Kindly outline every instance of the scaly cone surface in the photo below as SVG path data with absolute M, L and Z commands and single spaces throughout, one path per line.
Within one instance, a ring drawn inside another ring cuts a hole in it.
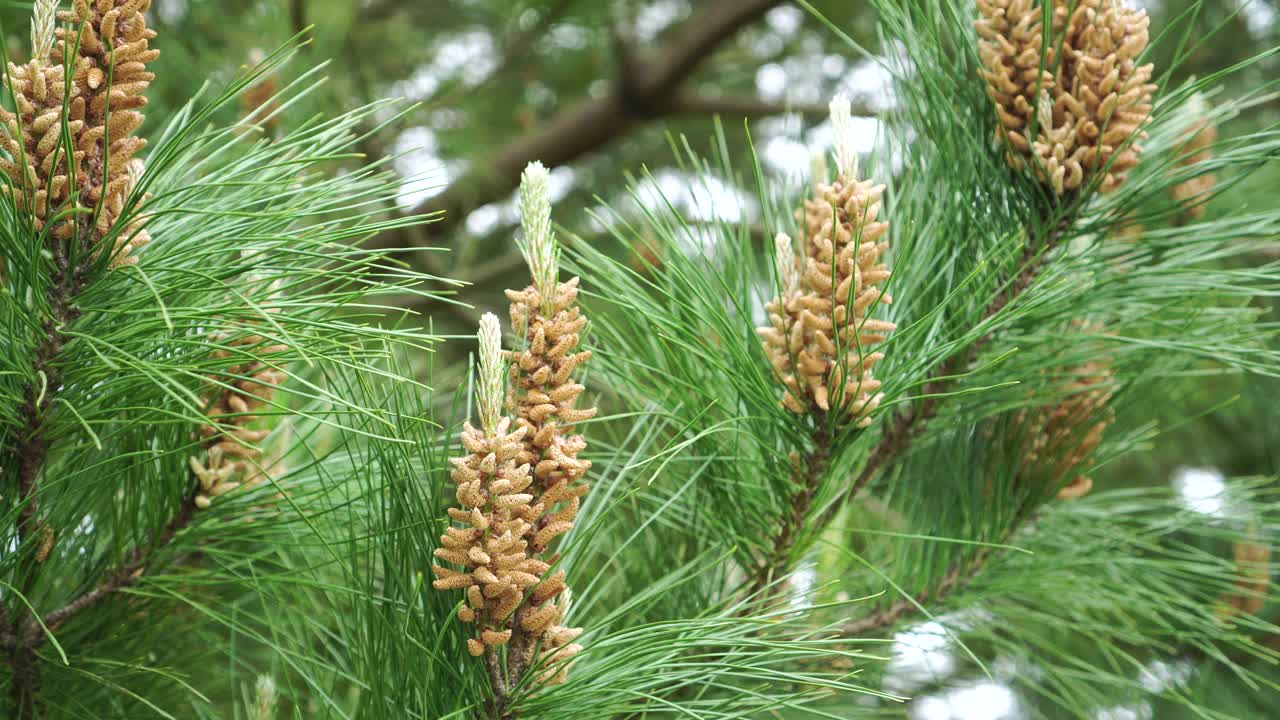
M 856 159 L 840 145 L 838 129 L 837 162 L 841 169 L 834 183 L 824 182 L 815 171 L 815 191 L 799 216 L 807 233 L 804 252 L 798 257 L 789 238 L 781 234 L 775 245 L 775 262 L 782 286 L 780 294 L 765 306 L 771 325 L 757 329 L 770 361 L 785 388 L 782 405 L 796 413 L 842 409 L 864 427 L 883 398 L 872 370 L 885 355 L 872 350 L 897 326 L 868 316 L 877 303 L 890 303 L 893 299 L 880 288 L 891 274 L 882 257 L 889 244 L 883 239 L 890 225 L 879 218 L 885 186 L 857 180 Z M 840 98 L 833 102 L 833 120 L 847 115 L 847 101 Z
M 1042 5 L 1025 0 L 977 0 L 979 51 L 984 67 L 981 71 L 1000 122 L 997 134 L 1008 143 L 1009 164 L 1021 168 L 1029 161 L 1039 178 L 1061 196 L 1096 181 L 1103 193 L 1117 188 L 1137 163 L 1142 150 L 1137 141 L 1146 138 L 1142 128 L 1149 122 L 1155 85 L 1150 83 L 1154 66 L 1136 64 L 1149 42 L 1149 19 L 1145 12 L 1114 0 L 1053 0 L 1051 44 L 1043 49 Z
M 129 254 L 151 240 L 142 226 L 146 219 L 136 214 L 124 228 L 115 225 L 129 211 L 128 202 L 141 175 L 134 158 L 148 143 L 135 135 L 144 120 L 141 110 L 147 103 L 145 92 L 155 77 L 146 66 L 161 55 L 149 45 L 156 32 L 147 26 L 146 15 L 152 0 L 75 0 L 71 11 L 58 13 L 58 19 L 69 26 L 56 29 L 58 39 L 50 57 L 57 63 L 73 63 L 72 97 L 82 105 L 71 113 L 84 121 L 73 136 L 74 148 L 83 161 L 83 172 L 77 174 L 79 206 L 97 211 L 96 217 L 84 214 L 82 231 L 95 245 L 116 232 L 111 253 L 111 265 L 135 263 Z

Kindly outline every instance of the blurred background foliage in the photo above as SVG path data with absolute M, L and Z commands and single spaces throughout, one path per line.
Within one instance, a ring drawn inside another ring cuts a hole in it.
M 518 224 L 513 189 L 526 161 L 543 158 L 553 168 L 558 220 L 567 244 L 605 236 L 618 217 L 601 210 L 633 207 L 628 178 L 649 174 L 687 220 L 761 222 L 749 177 L 739 186 L 700 184 L 681 161 L 684 139 L 696 154 L 718 154 L 713 145 L 717 119 L 724 125 L 725 150 L 738 168 L 750 167 L 753 151 L 766 171 L 797 184 L 806 181 L 810 149 L 830 142 L 825 102 L 836 90 L 848 92 L 863 116 L 867 153 L 876 148 L 877 112 L 893 102 L 887 78 L 873 59 L 850 55 L 848 43 L 796 5 L 774 0 L 155 0 L 152 13 L 162 51 L 150 97 L 157 126 L 204 82 L 219 86 L 299 33 L 310 36 L 302 57 L 265 81 L 269 89 L 283 88 L 317 63 L 328 62 L 325 85 L 263 124 L 265 133 L 381 98 L 401 96 L 418 107 L 384 126 L 370 121 L 362 152 L 392 166 L 406 181 L 400 203 L 386 213 L 440 212 L 439 222 L 371 239 L 384 247 L 447 247 L 447 253 L 405 253 L 403 260 L 430 272 L 473 283 L 448 302 L 405 295 L 401 302 L 444 335 L 469 336 L 480 313 L 502 308 L 502 288 L 523 285 L 525 273 L 513 240 Z M 1280 474 L 1280 381 L 1262 376 L 1172 379 L 1150 402 L 1164 430 L 1142 451 L 1098 469 L 1098 486 L 1202 483 L 1192 493 L 1212 493 L 1212 478 Z M 1158 43 L 1154 63 L 1171 74 L 1165 88 L 1231 66 L 1280 44 L 1280 1 L 1208 0 L 1189 27 L 1181 55 L 1177 43 Z M 892 52 L 877 35 L 873 9 L 861 0 L 812 0 L 815 8 L 870 53 Z M 1280 169 L 1275 162 L 1213 199 L 1208 218 L 1275 205 Z M 24 58 L 30 2 L 5 2 L 0 9 L 9 57 Z M 1280 121 L 1280 99 L 1272 96 L 1222 130 L 1224 135 L 1241 135 Z M 469 341 L 449 344 L 434 362 L 438 387 L 465 375 Z M 1273 56 L 1227 79 L 1227 92 L 1251 90 L 1280 74 L 1280 59 Z M 1156 35 L 1187 10 L 1178 0 L 1144 0 Z M 1254 262 L 1280 262 L 1279 242 Z M 1266 321 L 1280 320 L 1274 302 Z M 761 226 L 752 230 L 767 238 L 772 229 Z M 645 248 L 634 247 L 638 268 Z

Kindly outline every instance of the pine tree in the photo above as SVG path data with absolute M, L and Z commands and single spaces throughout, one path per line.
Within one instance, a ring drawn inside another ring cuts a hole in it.
M 1227 378 L 1261 384 L 1277 374 L 1277 325 L 1265 317 L 1280 271 L 1256 253 L 1280 233 L 1280 208 L 1213 205 L 1280 153 L 1276 129 L 1231 135 L 1229 119 L 1271 99 L 1269 86 L 1228 98 L 1221 85 L 1248 62 L 1175 87 L 1151 57 L 1188 42 L 1182 25 L 1153 29 L 1143 12 L 1120 0 L 873 1 L 895 93 L 876 152 L 858 156 L 848 97 L 830 102 L 832 136 L 802 187 L 753 165 L 741 169 L 723 129 L 705 159 L 687 138 L 672 142 L 692 178 L 755 186 L 762 217 L 695 221 L 662 196 L 652 175 L 632 179 L 642 218 L 602 207 L 603 242 L 556 224 L 548 168 L 530 163 L 518 189 L 520 271 L 482 305 L 477 334 L 448 339 L 475 354 L 464 370 L 437 359 L 433 322 L 388 307 L 405 293 L 449 304 L 457 283 L 408 270 L 399 249 L 367 251 L 361 243 L 432 219 L 384 219 L 400 188 L 382 163 L 357 163 L 366 128 L 395 121 L 393 100 L 288 128 L 279 115 L 314 92 L 321 66 L 286 84 L 277 73 L 298 51 L 292 43 L 214 93 L 203 89 L 166 124 L 144 123 L 152 62 L 166 41 L 147 26 L 148 0 L 76 0 L 69 11 L 40 0 L 33 15 L 32 60 L 7 68 L 0 209 L 0 478 L 0 643 L 7 665 L 4 711 L 14 718 L 252 717 L 567 719 L 619 717 L 921 717 L 924 699 L 982 680 L 1008 688 L 1026 717 L 1263 717 L 1277 705 L 1272 551 L 1279 530 L 1274 479 L 1239 477 L 1196 504 L 1168 489 L 1122 478 L 1126 464 L 1178 431 L 1198 390 Z M 893 648 L 925 634 L 947 649 L 948 670 L 920 678 L 903 672 Z M 218 123 L 235 106 L 246 108 L 238 124 Z

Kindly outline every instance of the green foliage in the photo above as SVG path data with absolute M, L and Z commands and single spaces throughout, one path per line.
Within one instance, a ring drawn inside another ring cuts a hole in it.
M 970 3 L 801 3 L 809 14 L 746 29 L 686 84 L 712 95 L 755 95 L 758 67 L 774 64 L 808 80 L 824 98 L 839 83 L 812 68 L 836 57 L 842 69 L 864 61 L 893 79 L 864 174 L 887 184 L 892 299 L 869 313 L 900 328 L 881 347 L 884 400 L 866 428 L 780 408 L 781 387 L 754 331 L 778 288 L 769 241 L 778 230 L 803 238 L 794 210 L 810 190 L 762 157 L 786 122 L 671 116 L 574 165 L 573 188 L 557 199 L 565 263 L 581 279 L 594 354 L 587 392 L 605 412 L 585 424 L 592 487 L 574 527 L 555 549 L 572 588 L 565 622 L 586 629 L 566 683 L 545 687 L 529 680 L 511 693 L 514 716 L 532 718 L 923 717 L 925 703 L 977 684 L 1009 687 L 1020 717 L 1261 718 L 1277 706 L 1276 602 L 1253 615 L 1222 608 L 1257 571 L 1231 559 L 1246 544 L 1275 548 L 1277 54 L 1230 41 L 1244 20 L 1226 2 L 1162 3 L 1150 54 L 1163 84 L 1142 161 L 1120 190 L 1055 199 L 1030 173 L 1009 169 L 978 76 Z M 259 676 L 274 682 L 277 718 L 489 718 L 490 679 L 466 646 L 460 594 L 431 588 L 432 555 L 454 504 L 448 459 L 459 455 L 458 430 L 473 415 L 469 308 L 458 296 L 463 285 L 412 268 L 441 265 L 398 249 L 364 248 L 413 237 L 427 218 L 397 213 L 402 177 L 395 175 L 404 128 L 429 128 L 440 160 L 452 171 L 476 165 L 625 72 L 636 48 L 675 37 L 698 3 L 666 2 L 675 21 L 642 38 L 638 17 L 659 3 L 522 2 L 187 2 L 155 23 L 169 41 L 158 64 L 147 167 L 130 211 L 148 216 L 153 241 L 138 264 L 110 270 L 103 257 L 74 292 L 75 320 L 56 321 L 55 256 L 9 197 L 0 202 L 0 684 L 17 686 L 11 626 L 31 608 L 43 619 L 113 576 L 144 548 L 142 575 L 53 628 L 37 648 L 42 695 L 51 718 L 262 718 Z M 254 425 L 270 432 L 260 464 L 268 483 L 217 498 L 166 538 L 192 487 L 210 395 L 248 379 L 229 366 L 259 359 L 287 375 Z M 1028 470 L 1026 417 L 1066 401 L 1074 383 L 1100 374 L 1109 399 L 1077 424 L 1115 419 L 1086 459 L 1052 446 L 1041 462 L 1072 461 L 1068 477 Z M 495 310 L 504 301 L 494 284 L 523 287 L 528 275 L 509 261 L 516 218 L 460 230 L 451 269 L 490 280 L 461 298 Z M 28 398 L 53 399 L 37 426 L 50 445 L 40 473 L 40 517 L 54 531 L 52 553 L 17 539 L 23 505 L 16 480 L 30 438 Z M 1218 466 L 1233 479 L 1198 505 L 1166 479 L 1181 465 Z M 278 113 L 266 129 L 240 120 L 247 88 L 279 83 Z M 1185 166 L 1187 132 L 1203 119 L 1223 130 L 1212 160 Z M 1195 220 L 1171 187 L 1205 175 L 1217 175 L 1216 191 Z M 906 443 L 874 459 L 903 416 L 934 408 Z M 424 68 L 444 69 L 413 108 L 376 98 L 421 90 L 412 80 Z M 316 22 L 311 45 L 290 45 L 247 71 L 251 49 L 285 42 Z M 827 452 L 809 503 L 795 457 Z M 904 658 L 922 641 L 946 669 L 914 675 Z M 1088 471 L 1095 491 L 1081 501 L 1054 498 L 1065 481 Z M 460 42 L 489 47 L 492 63 L 448 65 Z M 26 21 L 30 2 L 0 8 L 11 34 Z M 1038 269 L 1025 291 L 1009 293 L 1029 261 Z M 38 350 L 52 331 L 64 339 L 50 358 Z M 820 117 L 793 122 L 811 142 Z M 191 100 L 193 67 L 207 85 Z M 332 118 L 317 111 L 371 103 Z

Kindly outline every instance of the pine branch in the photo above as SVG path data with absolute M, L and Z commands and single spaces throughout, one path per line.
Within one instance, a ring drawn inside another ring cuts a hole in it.
M 857 637 L 892 626 L 904 617 L 919 612 L 926 602 L 940 602 L 962 588 L 982 571 L 995 551 L 995 545 L 983 545 L 972 558 L 953 564 L 934 589 L 925 588 L 919 591 L 913 599 L 901 598 L 885 608 L 843 625 L 840 632 L 847 637 Z M 1029 496 L 1019 502 L 1008 528 L 1000 540 L 1000 544 L 1006 543 L 1016 536 L 1035 516 Z
M 826 527 L 844 503 L 853 500 L 874 478 L 881 469 L 906 452 L 924 432 L 928 424 L 937 414 L 945 393 L 954 380 L 991 341 L 995 333 L 989 331 L 960 352 L 951 355 L 936 367 L 923 387 L 923 398 L 919 404 L 896 412 L 890 422 L 890 427 L 873 449 L 855 480 L 845 493 L 841 502 L 833 503 L 818 520 L 817 527 Z M 980 324 L 989 321 L 1026 292 L 1044 268 L 1049 255 L 1061 244 L 1076 217 L 1074 198 L 1066 198 L 1065 205 L 1072 209 L 1063 213 L 1041 242 L 1029 242 L 1024 248 L 1017 265 L 1018 271 L 984 309 Z
M 776 535 L 770 539 L 766 547 L 771 548 L 769 555 L 755 570 L 749 585 L 749 597 L 758 597 L 788 565 L 793 547 L 804 525 L 816 494 L 827 474 L 830 465 L 833 436 L 826 424 L 825 413 L 819 413 L 814 417 L 819 429 L 813 437 L 814 447 L 794 466 L 793 478 L 799 488 L 790 499 L 791 512 L 784 517 Z
M 942 601 L 961 588 L 982 570 L 990 556 L 990 548 L 984 547 L 970 561 L 953 565 L 933 590 L 923 589 L 911 599 L 899 599 L 888 606 L 863 617 L 846 623 L 840 627 L 840 633 L 847 638 L 860 637 L 892 626 L 905 617 L 917 613 L 925 603 Z
M 691 114 L 722 115 L 751 118 L 772 116 L 792 112 L 815 117 L 826 116 L 829 112 L 828 105 L 820 103 L 805 103 L 777 102 L 750 96 L 718 96 L 686 91 L 677 93 L 667 106 L 669 114 Z M 855 115 L 870 116 L 875 114 L 875 109 L 867 102 L 853 109 Z
M 82 267 L 69 267 L 65 244 L 56 242 L 51 248 L 55 267 L 48 295 L 50 314 L 40 326 L 43 336 L 33 352 L 32 370 L 39 383 L 28 383 L 24 390 L 25 400 L 19 410 L 20 423 L 12 453 L 18 458 L 17 486 L 20 509 L 17 525 L 22 596 L 29 595 L 35 583 L 38 569 L 48 549 L 37 546 L 48 541 L 40 519 L 39 500 L 39 478 L 48 455 L 50 440 L 45 434 L 45 416 L 61 383 L 55 362 L 67 339 L 61 329 L 81 315 L 73 300 L 83 284 Z M 11 693 L 20 718 L 40 718 L 45 714 L 39 698 L 40 675 L 37 656 L 22 641 L 26 634 L 25 627 L 34 620 L 23 605 L 11 620 L 5 615 L 5 639 L 15 647 L 10 659 L 12 671 Z
M 85 593 L 61 608 L 43 615 L 42 622 L 49 630 L 53 630 L 82 611 L 91 607 L 111 594 L 136 583 L 142 576 L 150 559 L 156 552 L 169 544 L 181 530 L 187 527 L 194 518 L 197 509 L 196 500 L 200 486 L 197 481 L 184 498 L 175 514 L 152 542 L 138 546 L 129 551 L 120 566 L 95 588 Z M 44 637 L 39 626 L 33 622 L 25 631 L 31 636 L 27 638 L 28 644 L 38 644 Z

